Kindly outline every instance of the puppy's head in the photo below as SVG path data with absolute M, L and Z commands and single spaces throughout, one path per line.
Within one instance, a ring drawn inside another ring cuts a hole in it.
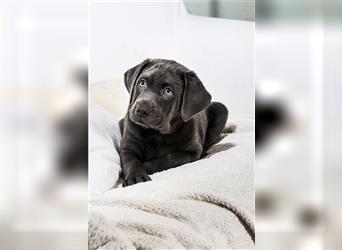
M 158 130 L 164 134 L 170 133 L 173 129 L 173 125 L 180 121 L 186 122 L 193 116 L 205 108 L 210 104 L 211 97 L 195 73 L 175 61 L 159 59 L 146 59 L 146 60 L 127 71 L 124 77 L 126 87 L 130 94 L 130 102 L 128 111 L 130 120 L 142 127 Z

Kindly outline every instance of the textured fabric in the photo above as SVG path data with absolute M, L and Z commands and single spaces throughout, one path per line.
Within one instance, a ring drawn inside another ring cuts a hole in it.
M 89 249 L 196 249 L 254 249 L 254 178 L 253 174 L 254 158 L 254 124 L 253 119 L 239 119 L 235 121 L 237 125 L 237 132 L 226 137 L 218 144 L 213 146 L 208 157 L 198 161 L 152 175 L 152 181 L 123 188 L 119 188 L 108 191 L 90 201 L 89 234 Z

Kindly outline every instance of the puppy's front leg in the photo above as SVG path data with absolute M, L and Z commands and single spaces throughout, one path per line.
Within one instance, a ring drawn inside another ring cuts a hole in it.
M 199 152 L 177 151 L 178 152 L 173 152 L 151 160 L 147 161 L 143 163 L 144 167 L 147 171 L 148 174 L 151 174 L 172 168 L 182 165 L 186 163 L 189 163 L 194 161 L 200 159 L 201 153 Z
M 123 187 L 127 186 L 142 182 L 150 181 L 152 179 L 147 175 L 147 171 L 146 169 L 143 165 L 142 161 L 132 152 L 124 150 L 121 150 L 120 154 L 121 156 L 121 162 L 123 173 L 124 180 L 123 183 Z

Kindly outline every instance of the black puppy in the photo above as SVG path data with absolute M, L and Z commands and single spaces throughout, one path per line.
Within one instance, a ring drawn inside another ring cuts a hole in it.
M 211 97 L 195 73 L 175 61 L 160 59 L 147 59 L 140 64 L 128 70 L 125 74 L 124 79 L 126 87 L 130 94 L 130 100 L 127 115 L 119 122 L 122 135 L 120 150 L 121 162 L 124 180 L 123 187 L 151 180 L 148 175 L 200 159 L 206 152 L 209 147 L 216 143 L 227 121 L 228 111 L 223 104 L 216 102 L 211 102 Z

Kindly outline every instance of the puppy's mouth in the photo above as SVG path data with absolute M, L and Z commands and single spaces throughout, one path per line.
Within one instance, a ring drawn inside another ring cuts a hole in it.
M 145 123 L 143 119 L 135 116 L 136 115 L 131 115 L 130 117 L 131 121 L 132 121 L 136 124 L 144 128 L 149 128 L 149 125 Z
M 159 129 L 162 125 L 163 117 L 159 115 L 156 115 L 152 117 L 147 117 L 143 118 L 135 115 L 134 112 L 130 112 L 129 115 L 130 120 L 136 124 L 144 128 Z

